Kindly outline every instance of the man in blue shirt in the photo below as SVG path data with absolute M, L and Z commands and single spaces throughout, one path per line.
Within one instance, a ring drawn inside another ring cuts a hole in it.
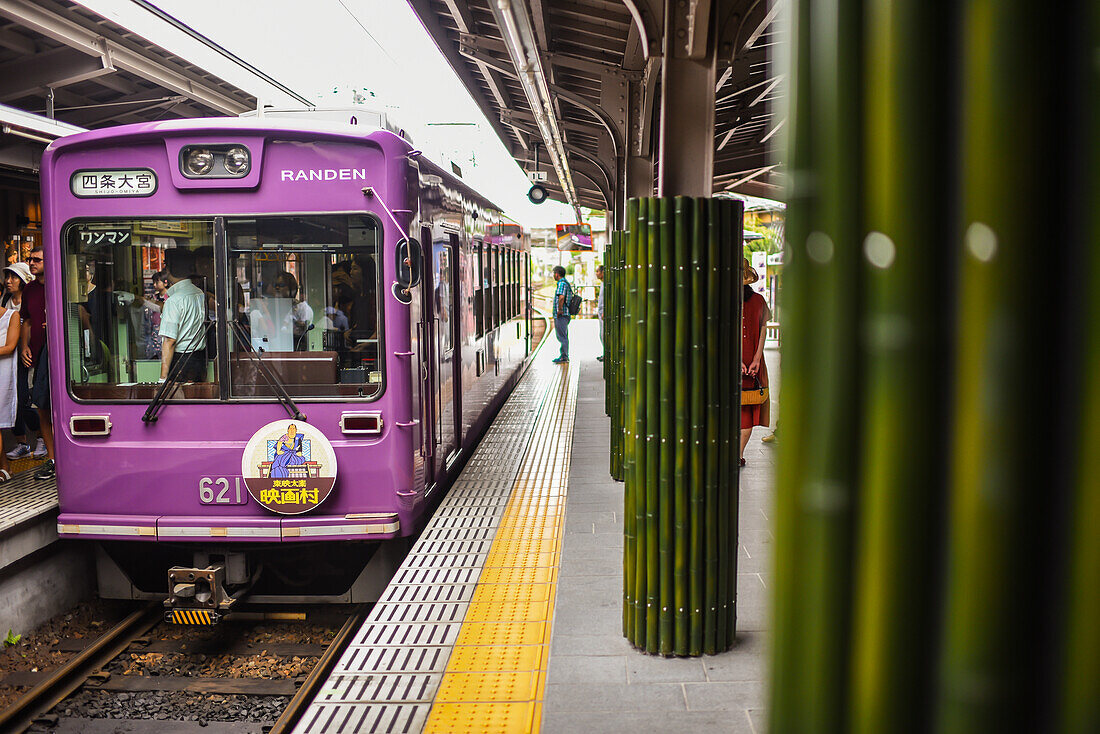
M 566 270 L 560 265 L 553 268 L 553 276 L 557 284 L 553 301 L 553 315 L 556 335 L 561 345 L 560 356 L 552 361 L 556 363 L 564 363 L 569 361 L 568 354 L 568 328 L 570 319 L 569 302 L 572 296 L 571 286 L 565 278 Z

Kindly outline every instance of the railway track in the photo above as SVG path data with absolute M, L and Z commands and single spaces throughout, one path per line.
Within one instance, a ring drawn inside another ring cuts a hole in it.
M 60 642 L 58 649 L 75 651 L 74 656 L 54 670 L 43 673 L 14 673 L 1 681 L 6 685 L 31 686 L 27 692 L 0 713 L 0 732 L 20 733 L 35 728 L 63 734 L 67 732 L 118 731 L 131 732 L 154 731 L 160 734 L 190 728 L 172 728 L 173 718 L 159 713 L 156 720 L 133 718 L 96 719 L 66 715 L 66 703 L 85 692 L 102 692 L 128 701 L 131 696 L 184 694 L 221 700 L 233 697 L 282 697 L 289 699 L 272 727 L 267 722 L 252 722 L 256 728 L 249 728 L 247 720 L 223 722 L 212 719 L 187 724 L 210 734 L 221 731 L 242 734 L 252 731 L 288 734 L 363 621 L 366 612 L 359 608 L 347 617 L 329 644 L 264 642 L 249 643 L 238 640 L 216 649 L 200 645 L 187 652 L 189 638 L 152 640 L 148 635 L 163 622 L 163 606 L 156 602 L 133 612 L 85 647 L 79 639 Z M 217 677 L 209 676 L 118 673 L 119 657 L 129 652 L 133 655 L 167 654 L 207 656 L 199 651 L 224 656 L 271 656 L 298 659 L 317 658 L 309 673 L 298 678 L 260 677 Z M 115 673 L 106 670 L 113 665 Z

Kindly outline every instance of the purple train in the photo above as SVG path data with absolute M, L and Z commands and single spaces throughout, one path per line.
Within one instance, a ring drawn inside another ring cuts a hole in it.
M 414 534 L 521 373 L 532 349 L 528 246 L 492 242 L 485 233 L 502 221 L 498 207 L 424 157 L 379 117 L 362 127 L 354 110 L 335 123 L 296 113 L 132 125 L 69 136 L 50 145 L 42 162 L 49 348 L 62 537 L 94 541 L 101 596 L 112 598 L 162 598 L 186 620 L 216 621 L 237 602 L 357 602 L 373 598 L 403 544 L 389 541 Z

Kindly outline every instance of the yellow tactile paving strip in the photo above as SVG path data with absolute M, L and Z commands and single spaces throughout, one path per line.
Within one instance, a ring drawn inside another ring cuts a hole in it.
M 465 617 L 423 731 L 428 732 L 537 732 L 540 725 L 565 512 L 565 499 L 570 462 L 579 368 L 570 363 L 562 366 L 555 385 L 550 388 Z

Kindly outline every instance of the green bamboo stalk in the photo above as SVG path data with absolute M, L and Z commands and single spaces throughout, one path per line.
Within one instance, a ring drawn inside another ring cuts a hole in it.
M 660 199 L 651 199 L 649 206 L 649 229 L 647 262 L 646 341 L 646 455 L 645 469 L 647 540 L 646 566 L 647 570 L 647 611 L 645 649 L 651 653 L 659 650 L 658 633 L 660 604 L 659 519 L 660 439 L 660 403 L 661 383 L 659 370 L 661 358 L 660 329 L 660 288 L 661 238 L 662 232 Z
M 705 391 L 706 396 L 704 422 L 705 461 L 704 466 L 704 508 L 705 526 L 703 648 L 705 653 L 714 654 L 716 650 L 716 629 L 718 541 L 717 499 L 718 447 L 718 425 L 720 417 L 716 401 L 719 376 L 718 352 L 719 348 L 719 325 L 716 319 L 711 317 L 720 298 L 718 274 L 718 206 L 716 200 L 706 200 L 707 218 L 705 265 L 706 286 L 704 300 L 704 317 Z
M 1100 730 L 1100 702 L 1096 694 L 1100 687 L 1100 604 L 1100 532 L 1100 493 L 1097 489 L 1097 479 L 1100 475 L 1100 417 L 1100 363 L 1100 251 L 1094 245 L 1100 241 L 1100 143 L 1094 135 L 1088 141 L 1087 155 L 1091 192 L 1086 204 L 1089 215 L 1085 239 L 1092 246 L 1088 253 L 1086 279 L 1082 341 L 1082 385 L 1078 392 L 1082 398 L 1075 462 L 1076 468 L 1071 477 L 1071 502 L 1075 510 L 1070 539 L 1070 573 L 1066 620 L 1066 644 L 1064 649 L 1063 686 L 1059 732 L 1063 734 L 1084 734 Z M 1091 85 L 1084 98 L 1085 131 L 1100 130 L 1100 69 L 1093 65 L 1091 75 L 1084 75 Z M 1100 9 L 1090 8 L 1089 26 L 1093 49 L 1100 43 Z
M 728 379 L 721 381 L 722 394 L 722 465 L 720 471 L 723 482 L 722 493 L 726 500 L 725 512 L 721 515 L 725 520 L 728 540 L 724 557 L 726 562 L 724 599 L 728 606 L 723 650 L 731 647 L 736 641 L 736 608 L 739 513 L 739 467 L 734 457 L 739 439 L 740 421 L 740 386 L 739 382 L 740 342 L 736 338 L 741 320 L 741 291 L 737 288 L 742 254 L 743 230 L 743 203 L 729 200 L 725 205 L 725 218 L 722 241 L 728 245 L 721 250 L 723 256 L 721 281 L 730 287 L 723 288 L 723 311 L 721 317 L 724 332 L 735 336 L 724 340 L 723 362 Z
M 705 307 L 706 303 L 705 242 L 707 227 L 705 202 L 702 198 L 692 201 L 691 270 L 692 336 L 691 359 L 691 422 L 692 426 L 690 484 L 690 536 L 691 540 L 690 587 L 690 610 L 689 655 L 699 655 L 703 652 L 705 593 L 705 453 L 706 374 Z
M 805 546 L 799 498 L 805 475 L 806 450 L 809 439 L 806 419 L 812 395 L 808 382 L 814 359 L 806 341 L 811 332 L 809 316 L 816 299 L 804 247 L 814 214 L 817 187 L 795 186 L 788 191 L 782 303 L 784 335 L 783 364 L 783 439 L 779 445 L 776 482 L 773 594 L 773 626 L 769 712 L 769 731 L 773 734 L 800 734 L 808 729 L 809 712 L 802 697 L 805 673 L 802 663 L 804 640 L 801 621 L 806 609 L 799 594 L 806 571 L 803 561 Z M 785 71 L 789 80 L 785 158 L 793 181 L 813 180 L 813 117 L 809 107 L 811 98 L 810 69 L 810 10 L 815 0 L 792 0 L 790 7 L 790 56 Z
M 1100 503 L 1097 479 L 1100 475 L 1100 408 L 1100 327 L 1100 251 L 1094 246 L 1100 239 L 1100 142 L 1093 134 L 1087 142 L 1086 157 L 1088 164 L 1090 192 L 1085 198 L 1088 215 L 1084 241 L 1092 244 L 1087 260 L 1082 323 L 1087 326 L 1082 334 L 1082 385 L 1078 392 L 1082 400 L 1075 461 L 1076 469 L 1071 478 L 1071 502 L 1075 510 L 1070 539 L 1070 569 L 1062 682 L 1060 734 L 1084 734 L 1100 730 L 1100 701 L 1096 695 L 1100 685 L 1100 589 L 1096 582 L 1100 575 Z M 1093 64 L 1090 74 L 1082 75 L 1089 85 L 1083 96 L 1084 131 L 1100 130 L 1100 69 Z M 1094 4 L 1090 9 L 1087 24 L 1092 48 L 1100 46 L 1100 10 Z
M 713 203 L 716 210 L 715 234 L 718 244 L 716 251 L 717 260 L 713 265 L 719 286 L 715 294 L 715 310 L 707 316 L 716 322 L 720 334 L 714 359 L 718 375 L 715 395 L 711 398 L 715 402 L 718 419 L 715 427 L 716 441 L 712 449 L 716 459 L 716 492 L 717 506 L 715 510 L 717 529 L 716 572 L 716 651 L 726 650 L 728 646 L 728 619 L 731 612 L 730 604 L 731 598 L 728 570 L 731 563 L 730 543 L 731 535 L 736 543 L 737 528 L 726 525 L 729 514 L 729 485 L 726 473 L 729 469 L 727 422 L 729 384 L 735 377 L 732 371 L 734 365 L 729 358 L 731 335 L 735 333 L 727 312 L 728 292 L 732 289 L 726 273 L 726 263 L 731 249 L 740 244 L 729 239 L 730 202 L 716 199 Z
M 614 356 L 614 391 L 616 398 L 614 414 L 616 425 L 614 434 L 615 458 L 615 467 L 611 475 L 617 480 L 622 481 L 624 477 L 625 449 L 624 409 L 623 402 L 625 397 L 624 384 L 624 353 L 622 341 L 623 301 L 625 297 L 624 279 L 625 277 L 622 265 L 622 257 L 626 233 L 620 232 L 615 244 L 614 253 L 614 306 L 608 311 L 612 318 L 612 327 L 610 335 Z
M 943 401 L 929 400 L 911 386 L 931 381 L 942 385 L 950 382 L 942 366 L 943 345 L 937 343 L 936 325 L 946 321 L 940 302 L 926 292 L 949 253 L 939 253 L 941 224 L 926 216 L 929 209 L 947 211 L 943 182 L 949 177 L 943 158 L 930 152 L 948 150 L 944 134 L 947 121 L 938 102 L 947 81 L 942 75 L 941 52 L 926 43 L 943 25 L 942 6 L 914 0 L 867 0 L 867 44 L 864 84 L 866 100 L 866 213 L 869 235 L 864 241 L 868 323 L 864 454 L 859 502 L 857 569 L 852 658 L 851 727 L 860 734 L 927 730 L 934 660 L 931 640 L 937 608 L 936 554 L 929 549 L 928 539 L 936 536 L 935 522 L 941 497 L 943 457 L 937 427 L 948 424 Z M 895 337 L 899 327 L 910 333 L 902 342 Z
M 624 489 L 624 542 L 623 565 L 624 581 L 623 632 L 626 637 L 632 638 L 638 602 L 636 583 L 636 552 L 638 532 L 636 518 L 636 503 L 635 480 L 633 475 L 635 446 L 633 436 L 636 414 L 636 378 L 635 367 L 637 359 L 636 343 L 624 336 L 631 333 L 629 326 L 632 322 L 637 294 L 637 283 L 635 271 L 628 265 L 635 260 L 640 230 L 638 224 L 638 200 L 630 199 L 627 203 L 626 220 L 629 228 L 625 244 L 625 265 L 622 276 L 623 312 L 621 322 L 624 335 L 623 350 L 624 355 L 623 374 L 623 468 L 626 485 Z
M 814 222 L 815 231 L 794 246 L 810 261 L 808 274 L 818 287 L 810 335 L 814 369 L 809 373 L 813 395 L 806 420 L 811 436 L 800 500 L 804 523 L 806 573 L 799 600 L 815 613 L 803 616 L 804 634 L 802 649 L 803 684 L 800 698 L 811 715 L 806 732 L 836 732 L 844 726 L 847 717 L 849 644 L 851 632 L 852 526 L 858 469 L 859 421 L 859 282 L 861 244 L 861 139 L 862 115 L 860 50 L 861 0 L 840 0 L 816 5 L 810 31 L 814 90 L 812 113 L 819 201 Z
M 636 526 L 637 532 L 636 559 L 636 600 L 637 610 L 632 643 L 641 648 L 645 648 L 648 606 L 649 602 L 647 540 L 649 529 L 647 519 L 647 482 L 648 446 L 646 434 L 646 419 L 648 384 L 646 359 L 648 355 L 646 322 L 648 299 L 648 240 L 650 236 L 649 212 L 652 199 L 642 199 L 639 203 L 639 224 L 640 234 L 635 255 L 635 264 L 637 285 L 634 318 L 632 325 L 636 347 L 636 375 L 634 439 L 635 445 L 634 480 Z
M 604 360 L 602 365 L 604 374 L 604 415 L 609 416 L 612 412 L 612 393 L 607 389 L 607 385 L 610 380 L 610 369 L 612 369 L 612 361 L 609 360 L 610 354 L 607 348 L 607 339 L 603 339 L 604 352 L 603 356 Z M 607 305 L 607 295 L 605 292 L 607 288 L 607 276 L 608 266 L 612 257 L 612 241 L 615 237 L 615 232 L 612 232 L 612 236 L 604 246 L 604 278 L 603 282 L 599 283 L 599 288 L 604 299 L 604 305 L 605 309 Z
M 688 503 L 689 485 L 688 460 L 691 437 L 691 410 L 688 385 L 690 362 L 691 324 L 689 314 L 691 271 L 689 234 L 692 230 L 692 200 L 678 196 L 675 201 L 675 228 L 674 261 L 675 313 L 673 354 L 674 358 L 675 421 L 672 437 L 675 443 L 674 494 L 674 531 L 675 537 L 673 582 L 675 589 L 673 598 L 676 614 L 673 651 L 678 655 L 687 655 L 689 651 L 689 540 L 690 524 Z
M 1032 668 L 1044 630 L 1036 629 L 1036 607 L 1048 600 L 1036 587 L 1038 574 L 1020 573 L 1034 557 L 1033 543 L 1042 542 L 1043 520 L 1051 511 L 1052 497 L 1035 489 L 1049 481 L 1035 460 L 1034 415 L 1029 401 L 1019 398 L 1035 388 L 1037 369 L 1047 371 L 1034 363 L 1036 334 L 1046 336 L 1057 317 L 1049 299 L 1034 296 L 1034 242 L 1046 235 L 1044 224 L 1034 216 L 1035 203 L 1056 183 L 1047 168 L 1049 152 L 1036 143 L 1054 130 L 1048 93 L 1055 70 L 1046 56 L 1030 60 L 1024 50 L 1034 46 L 1032 5 L 1021 0 L 972 0 L 963 4 L 961 84 L 961 152 L 958 169 L 964 235 L 960 254 L 956 372 L 960 388 L 955 397 L 952 445 L 966 448 L 954 453 L 949 480 L 950 525 L 947 555 L 947 591 L 937 727 L 942 733 L 1042 730 L 1036 718 L 1038 696 L 1026 695 L 1043 679 Z
M 668 358 L 670 350 L 674 348 L 674 292 L 673 281 L 675 240 L 672 199 L 665 197 L 659 200 L 659 224 L 660 230 L 658 288 L 659 313 L 658 334 L 659 355 L 656 366 L 659 390 L 659 437 L 658 518 L 660 535 L 659 560 L 660 602 L 657 651 L 663 655 L 673 654 L 673 623 L 675 611 L 673 578 L 674 528 L 673 498 L 675 473 L 674 456 L 674 366 Z

